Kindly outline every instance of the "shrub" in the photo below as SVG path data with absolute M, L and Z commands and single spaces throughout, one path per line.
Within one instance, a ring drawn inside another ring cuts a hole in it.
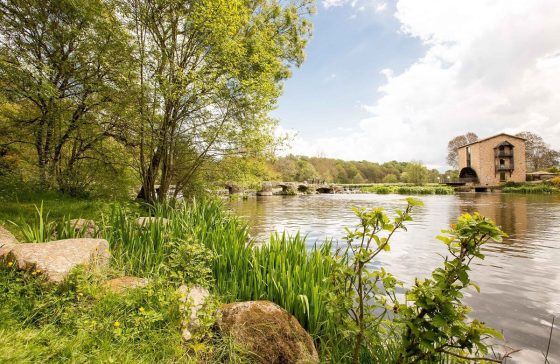
M 405 292 L 405 302 L 399 301 L 395 289 L 403 284 L 382 268 L 373 270 L 370 264 L 380 252 L 390 251 L 390 241 L 396 231 L 406 229 L 404 224 L 412 220 L 410 210 L 421 202 L 407 198 L 408 204 L 404 211 L 397 211 L 397 216 L 392 220 L 379 208 L 371 210 L 354 209 L 360 223 L 355 230 L 347 230 L 346 246 L 338 251 L 334 259 L 338 265 L 333 271 L 333 285 L 328 297 L 329 306 L 334 314 L 336 336 L 340 345 L 348 348 L 346 358 L 337 358 L 337 362 L 348 362 L 357 363 L 362 362 L 415 363 L 421 362 L 432 363 L 455 357 L 474 361 L 483 360 L 488 353 L 488 344 L 484 339 L 488 337 L 502 337 L 499 333 L 476 320 L 468 320 L 469 308 L 461 302 L 463 290 L 473 284 L 469 278 L 468 272 L 471 261 L 476 258 L 482 259 L 481 246 L 490 240 L 500 241 L 505 234 L 490 220 L 478 214 L 461 216 L 451 229 L 443 231 L 445 235 L 437 238 L 446 243 L 451 258 L 446 258 L 442 267 L 433 271 L 431 279 L 417 280 L 414 286 Z
M 556 188 L 560 188 L 560 176 L 556 176 L 558 177 L 554 177 L 548 181 L 552 186 Z

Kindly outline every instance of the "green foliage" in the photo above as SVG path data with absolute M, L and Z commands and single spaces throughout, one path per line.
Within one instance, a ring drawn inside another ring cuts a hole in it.
M 442 185 L 430 185 L 416 186 L 404 184 L 394 184 L 390 185 L 380 184 L 373 185 L 360 187 L 360 190 L 365 193 L 369 193 L 384 194 L 393 193 L 405 195 L 424 195 L 428 194 L 445 195 L 450 195 L 454 193 L 453 188 L 448 186 Z
M 0 343 L 14 349 L 0 352 L 0 361 L 22 363 L 91 361 L 141 363 L 180 361 L 188 362 L 181 345 L 180 330 L 180 316 L 174 288 L 159 284 L 155 284 L 143 289 L 134 290 L 124 296 L 106 293 L 99 285 L 101 277 L 88 276 L 84 271 L 76 270 L 63 286 L 55 286 L 44 283 L 30 274 L 17 272 L 10 267 L 2 266 L 0 270 L 0 318 Z M 20 345 L 23 339 L 27 345 Z
M 468 279 L 472 259 L 484 259 L 480 248 L 489 241 L 501 241 L 505 234 L 489 219 L 475 213 L 474 215 L 466 214 L 459 217 L 456 224 L 451 225 L 451 229 L 443 231 L 444 235 L 438 237 L 447 247 L 451 257 L 445 258 L 443 265 L 432 272 L 432 279 L 416 280 L 415 284 L 406 294 L 406 302 L 395 306 L 396 321 L 405 328 L 402 338 L 402 347 L 397 363 L 411 363 L 424 360 L 429 362 L 437 358 L 439 353 L 446 353 L 453 356 L 468 358 L 472 355 L 488 355 L 488 345 L 484 340 L 491 337 L 502 337 L 500 333 L 487 327 L 477 320 L 469 320 L 467 316 L 471 309 L 461 302 L 463 295 L 462 291 L 470 286 L 478 287 Z
M 278 158 L 270 163 L 270 178 L 283 181 L 294 181 L 317 180 L 336 183 L 351 184 L 376 183 L 396 183 L 400 182 L 425 183 L 438 183 L 441 177 L 437 170 L 429 170 L 418 162 L 398 162 L 394 161 L 381 164 L 365 161 L 346 161 L 321 157 L 289 156 Z
M 212 281 L 212 266 L 215 259 L 214 253 L 203 245 L 196 243 L 192 240 L 183 240 L 179 242 L 171 242 L 168 247 L 169 253 L 165 261 L 163 274 L 172 282 L 177 284 L 181 284 L 185 282 L 200 286 L 209 286 Z
M 502 192 L 507 193 L 511 193 L 534 194 L 543 194 L 560 193 L 560 188 L 553 185 L 542 183 L 537 184 L 524 184 L 512 186 L 506 186 L 502 188 Z
M 560 188 L 560 176 L 558 176 L 553 178 L 548 181 L 549 184 L 556 188 Z
M 102 235 L 110 241 L 113 260 L 110 272 L 93 274 L 79 269 L 61 286 L 45 285 L 34 272 L 17 272 L 5 264 L 0 269 L 0 342 L 12 346 L 23 337 L 27 338 L 26 349 L 0 353 L 0 361 L 72 361 L 77 359 L 130 362 L 245 362 L 246 352 L 226 338 L 217 337 L 209 331 L 214 322 L 213 309 L 219 302 L 213 298 L 201 317 L 203 329 L 185 350 L 180 343 L 182 313 L 175 290 L 182 283 L 208 286 L 225 300 L 272 300 L 295 316 L 314 338 L 323 361 L 336 363 L 357 362 L 403 363 L 454 362 L 453 356 L 484 356 L 487 352 L 486 336 L 500 336 L 476 320 L 468 321 L 469 308 L 462 303 L 462 291 L 473 284 L 468 277 L 469 265 L 473 259 L 483 259 L 480 248 L 488 239 L 499 240 L 504 235 L 491 221 L 479 215 L 464 215 L 440 238 L 448 247 L 450 256 L 427 280 L 418 280 L 405 294 L 405 303 L 396 293 L 402 283 L 383 268 L 373 268 L 379 254 L 390 250 L 392 237 L 411 220 L 410 211 L 422 202 L 409 198 L 405 209 L 391 218 L 381 209 L 354 209 L 359 222 L 354 230 L 347 229 L 346 243 L 334 251 L 331 242 L 310 247 L 300 235 L 275 234 L 262 246 L 249 237 L 247 224 L 227 211 L 220 201 L 196 200 L 187 205 L 158 205 L 141 212 L 133 208 L 116 205 L 99 219 Z M 123 296 L 106 293 L 101 286 L 107 275 L 120 275 L 124 273 L 152 278 L 148 287 L 134 290 Z M 35 241 L 76 233 L 63 230 L 66 221 L 55 223 L 39 206 L 36 223 L 22 226 Z M 150 223 L 139 227 L 135 219 L 146 212 L 155 217 Z
M 13 0 L 1 3 L 0 34 L 0 82 L 2 86 L 2 127 L 10 132 L 2 134 L 1 141 L 11 144 L 22 157 L 22 161 L 32 163 L 36 168 L 36 173 L 43 185 L 74 195 L 80 195 L 104 180 L 97 178 L 112 173 L 112 180 L 118 179 L 123 183 L 122 159 L 115 142 L 109 138 L 118 135 L 122 127 L 124 112 L 121 101 L 125 94 L 129 49 L 126 34 L 109 2 L 100 0 L 50 1 L 25 1 Z
M 202 0 L 193 2 L 176 1 L 144 2 L 118 1 L 124 23 L 130 28 L 134 44 L 135 74 L 139 81 L 134 109 L 139 128 L 145 131 L 134 136 L 136 147 L 131 150 L 137 157 L 143 188 L 138 197 L 150 202 L 162 200 L 173 183 L 180 190 L 188 188 L 197 174 L 208 172 L 212 165 L 227 167 L 213 173 L 217 175 L 227 170 L 236 172 L 235 160 L 245 163 L 271 153 L 276 143 L 274 135 L 275 122 L 268 116 L 281 92 L 282 82 L 290 76 L 290 66 L 300 65 L 303 60 L 303 50 L 312 29 L 307 18 L 314 8 L 309 0 L 281 1 Z M 156 197 L 156 182 L 159 186 Z
M 372 343 L 378 343 L 382 341 L 385 330 L 382 323 L 390 308 L 386 303 L 386 295 L 396 301 L 395 288 L 401 283 L 383 268 L 376 270 L 371 270 L 368 266 L 379 253 L 390 250 L 390 241 L 394 233 L 398 230 L 406 230 L 404 223 L 411 220 L 410 213 L 413 207 L 423 205 L 420 201 L 409 198 L 407 208 L 403 211 L 397 210 L 397 216 L 392 220 L 379 208 L 368 210 L 355 208 L 354 212 L 361 223 L 353 230 L 347 229 L 346 242 L 345 246 L 339 248 L 334 259 L 337 266 L 331 278 L 335 289 L 329 293 L 328 300 L 331 308 L 335 313 L 340 339 L 345 339 L 352 348 L 352 363 L 359 363 L 363 351 L 367 352 Z
M 397 183 L 398 181 L 398 177 L 394 174 L 390 173 L 383 177 L 382 183 Z
M 410 213 L 413 207 L 422 205 L 420 201 L 408 198 L 405 211 L 398 211 L 392 220 L 379 207 L 371 210 L 353 209 L 361 223 L 353 230 L 347 229 L 346 244 L 338 249 L 333 259 L 336 264 L 332 272 L 332 286 L 328 294 L 328 307 L 334 321 L 333 329 L 339 345 L 333 352 L 333 362 L 345 362 L 430 363 L 477 360 L 499 361 L 487 357 L 489 345 L 487 338 L 502 336 L 477 320 L 470 320 L 467 316 L 471 309 L 462 303 L 463 291 L 470 286 L 478 287 L 469 279 L 468 273 L 472 259 L 482 259 L 481 246 L 490 240 L 500 241 L 505 234 L 490 220 L 478 214 L 464 215 L 438 238 L 447 245 L 450 257 L 445 259 L 443 266 L 433 271 L 431 279 L 416 280 L 416 284 L 405 292 L 405 302 L 399 302 L 397 288 L 403 284 L 383 268 L 374 269 L 370 263 L 382 252 L 390 250 L 391 239 L 397 230 L 406 230 L 405 223 L 412 220 Z
M 189 221 L 193 227 L 192 234 L 216 255 L 212 268 L 216 291 L 231 299 L 248 300 L 270 300 L 280 305 L 296 317 L 305 328 L 316 337 L 322 334 L 328 316 L 324 302 L 324 281 L 330 272 L 331 266 L 327 258 L 330 254 L 331 245 L 327 243 L 321 247 L 315 246 L 309 250 L 306 246 L 305 241 L 300 235 L 290 236 L 284 234 L 271 236 L 270 241 L 261 247 L 254 246 L 258 243 L 250 240 L 247 224 L 226 212 L 220 203 L 213 201 L 196 201 L 189 211 Z
M 407 165 L 405 170 L 406 176 L 406 181 L 415 185 L 421 185 L 427 181 L 427 177 L 428 172 L 427 168 L 423 166 L 420 162 L 412 162 Z

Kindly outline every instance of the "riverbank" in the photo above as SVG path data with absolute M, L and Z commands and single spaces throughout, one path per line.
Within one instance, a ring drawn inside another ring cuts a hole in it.
M 5 299 L 0 302 L 0 345 L 16 349 L 0 352 L 0 361 L 15 362 L 45 362 L 68 361 L 86 358 L 110 362 L 192 362 L 205 363 L 228 362 L 258 362 L 239 342 L 233 343 L 215 331 L 216 307 L 236 301 L 269 300 L 286 309 L 311 336 L 323 362 L 347 363 L 350 356 L 349 349 L 353 336 L 341 341 L 342 333 L 355 329 L 345 316 L 347 310 L 334 309 L 343 297 L 331 296 L 336 290 L 334 274 L 344 269 L 333 255 L 329 244 L 310 247 L 302 236 L 275 235 L 262 247 L 250 237 L 248 224 L 227 212 L 219 202 L 210 200 L 175 206 L 162 206 L 145 211 L 134 204 L 99 202 L 100 211 L 87 211 L 94 219 L 100 236 L 108 241 L 111 259 L 106 269 L 96 273 L 80 270 L 74 271 L 62 285 L 53 285 L 43 280 L 38 269 L 20 272 L 6 260 L 0 270 L 0 291 Z M 82 236 L 86 231 L 68 229 L 68 219 L 82 217 L 77 211 L 88 201 L 69 199 L 60 204 L 56 214 L 44 212 L 31 218 L 25 213 L 16 224 L 6 225 L 25 243 L 33 241 L 41 242 Z M 182 334 L 184 318 L 176 292 L 180 285 L 207 287 L 211 294 L 211 304 L 201 311 L 201 327 L 194 340 L 185 342 Z M 391 336 L 373 336 L 361 354 L 364 361 L 393 362 L 401 352 L 403 330 L 398 322 L 392 322 Z M 109 279 L 133 276 L 150 281 L 147 286 L 116 294 L 107 291 L 104 287 Z M 147 213 L 151 218 L 147 226 L 138 225 L 139 218 Z M 56 205 L 59 196 L 43 196 L 52 199 L 42 205 Z M 18 345 L 25 338 L 27 345 Z

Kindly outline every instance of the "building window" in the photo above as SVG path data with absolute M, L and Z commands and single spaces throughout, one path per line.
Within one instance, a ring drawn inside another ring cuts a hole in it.
M 466 163 L 467 167 L 471 167 L 471 148 L 469 145 L 466 149 L 467 157 L 467 161 Z
M 500 172 L 500 182 L 505 182 L 506 180 L 506 173 L 504 172 Z

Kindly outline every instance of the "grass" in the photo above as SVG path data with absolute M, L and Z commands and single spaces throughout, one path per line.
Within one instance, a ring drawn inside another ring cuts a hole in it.
M 0 294 L 2 298 L 0 305 L 0 346 L 13 349 L 0 351 L 0 362 L 34 363 L 39 362 L 112 362 L 141 363 L 166 362 L 189 362 L 180 340 L 180 314 L 172 286 L 156 285 L 146 289 L 132 291 L 124 296 L 104 293 L 97 278 L 84 276 L 84 272 L 77 271 L 64 287 L 56 287 L 46 284 L 26 273 L 20 273 L 5 267 L 0 269 Z
M 454 191 L 452 187 L 436 184 L 417 185 L 401 184 L 376 184 L 378 185 L 365 186 L 360 188 L 361 191 L 366 193 L 387 194 L 419 195 L 427 195 L 431 194 L 442 195 L 450 195 L 454 193 Z
M 24 239 L 20 230 L 16 228 L 10 222 L 22 225 L 34 220 L 37 214 L 37 208 L 42 205 L 43 211 L 48 212 L 48 217 L 51 221 L 74 218 L 99 219 L 103 213 L 110 213 L 112 202 L 101 199 L 95 199 L 72 197 L 68 196 L 56 191 L 51 191 L 45 190 L 35 185 L 27 183 L 22 183 L 12 178 L 0 178 L 0 223 L 10 230 L 20 239 Z M 137 209 L 140 209 L 135 205 L 129 204 Z
M 535 194 L 545 194 L 560 193 L 560 188 L 552 186 L 545 184 L 540 183 L 538 184 L 524 184 L 512 186 L 506 186 L 502 188 L 502 192 L 507 193 Z

